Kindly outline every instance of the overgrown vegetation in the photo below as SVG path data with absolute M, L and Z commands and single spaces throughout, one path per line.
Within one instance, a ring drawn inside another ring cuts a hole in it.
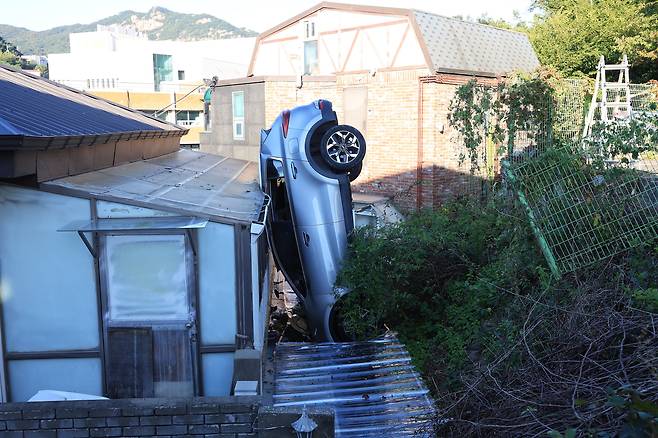
M 620 59 L 623 53 L 628 54 L 632 67 L 632 76 L 642 83 L 650 79 L 658 79 L 658 68 L 656 64 L 658 53 L 658 3 L 654 0 L 537 0 L 535 4 L 537 15 L 529 34 L 539 58 L 543 65 L 551 65 L 567 76 L 578 75 L 594 76 L 599 58 L 603 54 L 610 63 Z
M 628 168 L 633 160 L 655 153 L 657 140 L 653 119 L 597 127 L 587 147 L 577 151 L 555 138 L 565 120 L 553 116 L 552 105 L 560 98 L 546 75 L 517 76 L 491 92 L 472 82 L 459 89 L 451 107 L 451 125 L 459 131 L 467 152 L 463 158 L 474 172 L 483 160 L 481 143 L 492 139 L 509 159 L 517 159 L 515 142 L 521 132 L 527 137 L 516 165 L 519 187 L 501 183 L 485 200 L 457 199 L 436 210 L 413 214 L 405 222 L 376 229 L 360 229 L 355 235 L 338 284 L 353 289 L 342 306 L 346 329 L 356 337 L 369 337 L 387 328 L 399 333 L 433 390 L 439 409 L 438 436 L 536 436 L 649 437 L 658 435 L 658 238 L 653 227 L 658 213 L 658 176 Z M 602 242 L 624 242 L 623 252 L 613 251 L 558 279 L 550 271 L 528 221 L 528 214 L 515 195 L 518 189 L 532 195 L 538 220 L 551 220 L 540 225 L 556 232 L 555 242 L 571 242 L 566 250 L 578 257 L 600 244 L 584 237 L 591 230 L 600 231 Z M 541 181 L 522 177 L 542 173 Z

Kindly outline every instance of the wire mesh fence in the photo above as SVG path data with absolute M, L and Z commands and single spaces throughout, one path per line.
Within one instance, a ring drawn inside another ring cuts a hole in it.
M 536 234 L 551 267 L 559 274 L 573 271 L 621 252 L 658 235 L 658 152 L 646 151 L 635 157 L 594 156 L 593 151 L 581 137 L 591 92 L 586 81 L 570 80 L 563 82 L 556 88 L 553 105 L 545 117 L 547 126 L 538 126 L 531 130 L 516 133 L 505 155 L 511 177 L 518 183 L 519 197 L 526 206 Z M 632 112 L 656 112 L 658 97 L 654 86 L 631 84 L 632 89 L 630 93 Z M 620 123 L 625 123 L 623 114 L 611 114 Z M 619 99 L 615 93 L 608 93 L 608 99 Z

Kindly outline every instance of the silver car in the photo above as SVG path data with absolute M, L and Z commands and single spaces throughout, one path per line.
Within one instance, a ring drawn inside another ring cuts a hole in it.
M 350 182 L 358 176 L 366 150 L 366 144 L 362 134 L 353 126 L 339 125 L 330 101 L 319 100 L 310 104 L 283 111 L 277 118 L 270 129 L 261 131 L 260 168 L 261 188 L 272 199 L 267 219 L 268 236 L 276 264 L 304 305 L 309 323 L 317 339 L 336 340 L 342 338 L 340 323 L 333 307 L 341 293 L 334 290 L 334 282 L 346 252 L 348 237 L 354 228 Z

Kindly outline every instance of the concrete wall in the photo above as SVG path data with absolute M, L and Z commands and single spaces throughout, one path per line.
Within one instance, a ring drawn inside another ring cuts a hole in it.
M 260 130 L 266 127 L 265 114 L 265 89 L 263 81 L 251 81 L 247 80 L 243 82 L 238 81 L 234 84 L 215 87 L 212 95 L 211 116 L 212 131 L 206 135 L 201 135 L 201 151 L 253 161 L 258 161 L 260 138 Z M 245 112 L 244 116 L 245 136 L 244 140 L 237 140 L 233 138 L 232 92 L 243 91 L 244 95 Z

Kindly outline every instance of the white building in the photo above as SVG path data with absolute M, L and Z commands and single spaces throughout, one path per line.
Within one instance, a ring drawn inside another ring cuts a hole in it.
M 201 83 L 202 79 L 216 76 L 223 79 L 245 76 L 254 44 L 255 38 L 245 38 L 188 42 L 178 41 L 153 41 L 134 31 L 114 26 L 98 26 L 96 32 L 70 33 L 70 53 L 48 54 L 50 80 L 83 90 L 170 91 L 183 91 L 191 89 Z

